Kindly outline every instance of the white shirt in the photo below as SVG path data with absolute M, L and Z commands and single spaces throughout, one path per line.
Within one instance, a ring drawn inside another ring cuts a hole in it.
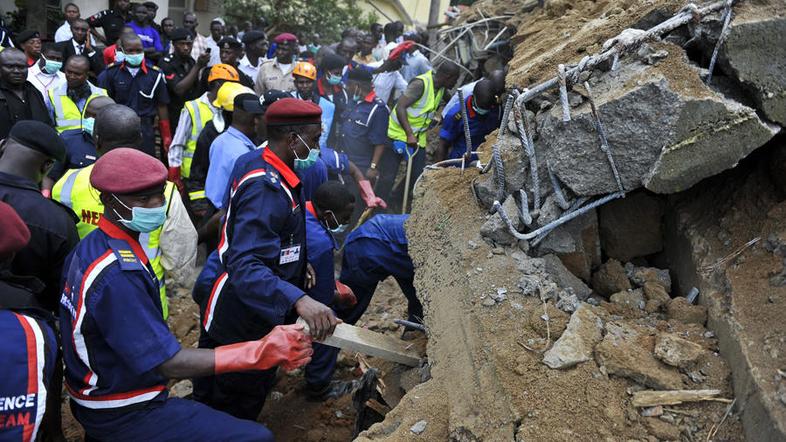
M 73 37 L 70 25 L 67 21 L 58 28 L 55 34 L 54 39 L 56 43 L 67 41 L 73 38 Z M 95 46 L 95 41 L 94 36 L 90 35 L 91 48 Z
M 240 71 L 241 71 L 253 79 L 257 79 L 259 68 L 263 62 L 267 61 L 267 58 L 261 56 L 258 61 L 257 66 L 252 66 L 249 59 L 247 53 L 239 62 L 238 67 Z
M 206 48 L 211 48 L 211 56 L 209 61 L 208 66 L 212 66 L 216 64 L 221 64 L 220 55 L 220 50 L 217 43 L 213 38 L 211 34 L 205 40 L 206 44 Z
M 477 83 L 484 78 L 474 81 L 460 87 L 460 89 L 462 92 L 465 100 L 474 93 L 474 88 Z M 458 92 L 455 92 L 447 104 L 444 108 L 442 112 L 443 120 L 447 114 L 459 101 Z
M 42 95 L 47 106 L 49 106 L 48 94 L 47 90 L 57 87 L 66 82 L 65 74 L 59 70 L 54 74 L 49 74 L 42 71 L 37 61 L 35 64 L 28 69 L 27 81 L 33 84 Z
M 77 55 L 83 55 L 89 57 L 94 56 L 92 55 L 95 53 L 95 49 L 88 53 L 84 51 L 86 49 L 84 44 L 81 45 L 75 41 L 76 40 L 70 39 L 71 42 Z M 91 46 L 91 50 L 93 48 L 92 44 Z
M 407 87 L 407 83 L 404 79 L 400 72 L 397 69 L 396 71 L 380 73 L 375 76 L 373 83 L 375 93 L 386 105 L 394 89 L 395 89 L 394 99 L 397 99 Z

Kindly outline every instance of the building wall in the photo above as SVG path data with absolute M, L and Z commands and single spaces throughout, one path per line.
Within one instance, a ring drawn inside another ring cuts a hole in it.
M 214 0 L 151 0 L 160 6 L 155 20 L 160 23 L 161 20 L 167 16 L 173 18 L 177 27 L 182 26 L 183 13 L 187 10 L 196 11 L 199 23 L 198 30 L 203 34 L 209 33 L 209 24 L 212 19 L 220 15 L 222 9 L 221 2 Z M 110 0 L 71 0 L 80 7 L 81 17 L 87 17 L 94 14 L 99 11 L 109 8 Z M 61 0 L 64 4 L 68 2 L 65 0 Z
M 414 23 L 410 24 L 403 11 L 397 8 L 393 0 L 362 0 L 358 2 L 359 7 L 365 12 L 375 13 L 383 25 L 388 22 L 398 20 L 403 22 L 408 29 L 418 26 L 426 27 L 428 20 L 430 5 L 430 0 L 399 0 L 400 4 Z M 440 0 L 440 13 L 444 12 L 449 6 L 450 0 Z M 444 21 L 444 16 L 440 16 L 440 21 Z

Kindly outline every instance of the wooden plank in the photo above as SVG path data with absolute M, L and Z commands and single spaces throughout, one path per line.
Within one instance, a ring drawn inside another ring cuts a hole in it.
M 730 403 L 730 399 L 716 397 L 721 394 L 721 390 L 676 390 L 662 391 L 646 390 L 633 393 L 633 407 L 650 407 L 660 405 L 675 405 L 687 402 L 714 401 Z
M 419 366 L 421 357 L 403 341 L 380 333 L 347 324 L 342 323 L 337 325 L 333 334 L 322 341 L 317 341 L 323 344 L 384 359 L 414 367 Z M 302 318 L 298 318 L 297 322 L 305 325 L 308 334 L 308 326 Z

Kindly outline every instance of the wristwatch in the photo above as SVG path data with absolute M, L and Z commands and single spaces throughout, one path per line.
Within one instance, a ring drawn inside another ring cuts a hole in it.
M 373 162 L 371 163 L 369 168 L 373 170 L 376 170 L 377 168 L 377 164 Z

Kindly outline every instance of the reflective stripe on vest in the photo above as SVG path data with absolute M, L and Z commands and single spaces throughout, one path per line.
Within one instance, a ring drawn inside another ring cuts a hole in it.
M 426 133 L 431 123 L 444 94 L 444 87 L 436 91 L 434 87 L 433 71 L 429 71 L 416 77 L 424 82 L 424 91 L 420 98 L 414 103 L 406 109 L 408 120 L 414 134 L 418 139 L 418 144 L 421 148 L 426 146 Z M 394 140 L 406 141 L 407 137 L 406 133 L 400 124 L 396 112 L 397 105 L 390 114 L 389 120 L 388 137 Z
M 196 148 L 197 140 L 204 127 L 213 117 L 213 112 L 209 105 L 198 99 L 187 102 L 184 106 L 188 112 L 191 119 L 191 133 L 185 144 L 181 167 L 181 175 L 184 179 L 190 177 L 190 171 L 194 155 Z
M 90 101 L 99 96 L 107 96 L 106 90 L 94 86 L 88 82 L 91 94 L 86 100 L 81 112 L 72 99 L 67 96 L 67 82 L 55 88 L 48 91 L 49 98 L 55 113 L 56 130 L 60 133 L 66 130 L 77 129 L 82 129 L 82 121 Z
M 97 228 L 97 224 L 104 211 L 104 207 L 99 198 L 100 193 L 90 185 L 89 179 L 90 173 L 94 165 L 90 165 L 83 168 L 69 170 L 55 185 L 52 190 L 52 198 L 71 209 L 79 219 L 77 226 L 78 233 L 81 239 Z M 162 226 L 150 233 L 140 233 L 139 241 L 160 283 L 160 296 L 164 319 L 168 319 L 168 303 L 166 294 L 165 271 L 161 262 L 160 237 L 163 230 Z M 169 211 L 175 186 L 172 182 L 167 182 L 165 190 L 167 214 Z

